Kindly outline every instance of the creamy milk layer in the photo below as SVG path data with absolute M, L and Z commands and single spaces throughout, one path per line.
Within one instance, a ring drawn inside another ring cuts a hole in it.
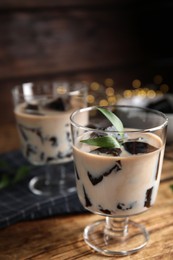
M 70 129 L 70 114 L 74 111 L 75 107 L 71 108 L 66 111 L 56 111 L 46 108 L 42 107 L 39 113 L 32 111 L 32 113 L 26 113 L 25 106 L 26 108 L 26 102 L 17 106 L 15 110 L 15 114 L 21 142 L 22 151 L 24 155 L 32 164 L 39 165 L 50 163 L 64 163 L 72 160 L 72 149 Z M 84 123 L 86 124 L 85 119 L 82 119 Z
M 154 151 L 147 153 L 131 154 L 123 149 L 120 156 L 113 156 L 105 154 L 96 155 L 89 152 L 94 149 L 93 147 L 78 141 L 74 148 L 74 153 L 76 176 L 76 180 L 79 199 L 84 207 L 93 212 L 100 214 L 106 214 L 119 217 L 137 214 L 145 211 L 154 204 L 159 186 L 164 151 L 164 147 L 160 138 L 153 134 L 140 134 L 140 136 L 132 135 L 128 134 L 128 139 L 139 138 L 146 142 L 155 147 Z M 81 139 L 86 139 L 86 135 L 79 138 Z

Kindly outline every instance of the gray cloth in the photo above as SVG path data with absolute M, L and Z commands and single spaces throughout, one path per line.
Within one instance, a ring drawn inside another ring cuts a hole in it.
M 20 221 L 38 219 L 46 218 L 65 214 L 84 213 L 86 211 L 80 203 L 75 190 L 71 192 L 65 192 L 61 195 L 47 196 L 41 196 L 32 194 L 28 187 L 28 183 L 30 178 L 37 175 L 41 174 L 44 166 L 40 167 L 30 165 L 23 157 L 20 151 L 15 151 L 0 155 L 0 179 L 4 174 L 4 167 L 2 167 L 3 163 L 8 164 L 13 171 L 14 172 L 22 166 L 24 165 L 30 168 L 29 174 L 22 180 L 14 184 L 0 190 L 0 229 Z M 70 174 L 74 175 L 73 168 L 73 163 L 65 165 Z M 8 172 L 5 174 L 9 174 Z

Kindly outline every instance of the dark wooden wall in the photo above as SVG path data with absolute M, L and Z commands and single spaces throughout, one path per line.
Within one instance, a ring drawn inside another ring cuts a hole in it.
M 152 83 L 154 75 L 160 74 L 170 87 L 173 82 L 172 74 L 173 64 L 172 18 L 173 8 L 173 2 L 168 0 L 162 1 L 110 0 L 32 0 L 28 1 L 12 0 L 0 0 L 0 92 L 1 96 L 8 91 L 8 97 L 4 98 L 0 106 L 1 112 L 9 99 L 11 87 L 18 82 L 42 79 L 80 79 L 90 81 L 96 80 L 102 82 L 109 77 L 113 78 L 115 83 L 116 88 L 129 88 L 133 79 L 138 78 L 144 83 Z

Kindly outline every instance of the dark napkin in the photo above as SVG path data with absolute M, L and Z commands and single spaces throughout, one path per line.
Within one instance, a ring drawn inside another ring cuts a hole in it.
M 32 194 L 28 187 L 29 179 L 37 175 L 42 174 L 43 168 L 45 166 L 33 166 L 27 162 L 25 158 L 22 155 L 20 151 L 14 151 L 7 153 L 0 155 L 0 162 L 5 162 L 14 171 L 20 167 L 24 165 L 29 167 L 29 173 L 27 177 L 15 184 L 9 186 L 0 190 L 0 229 L 20 221 L 29 220 L 39 219 L 51 217 L 59 215 L 81 213 L 86 212 L 80 203 L 75 190 L 71 192 L 65 192 L 61 195 L 45 196 L 41 196 Z M 68 174 L 74 174 L 73 170 L 73 163 L 69 163 L 64 165 L 70 173 Z M 4 173 L 2 167 L 0 169 L 0 178 Z

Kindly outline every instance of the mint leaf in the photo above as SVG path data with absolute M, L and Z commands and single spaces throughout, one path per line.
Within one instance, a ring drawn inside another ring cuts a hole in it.
M 85 143 L 87 143 L 86 144 L 100 147 L 105 148 L 120 148 L 121 146 L 120 142 L 116 139 L 117 138 L 110 134 L 109 135 L 100 137 L 86 139 L 84 140 L 79 141 Z M 122 123 L 120 119 L 112 112 L 104 108 L 98 107 L 96 108 L 111 122 L 116 129 L 119 134 L 123 140 L 124 137 L 124 128 Z M 121 141 L 122 143 L 122 140 Z
M 119 133 L 122 138 L 124 137 L 124 129 L 123 125 L 121 121 L 115 114 L 108 110 L 103 108 L 97 107 L 98 110 L 110 121 Z
M 18 168 L 13 180 L 13 183 L 17 183 L 18 182 L 27 176 L 29 172 L 29 167 L 25 166 L 20 166 L 22 167 Z
M 1 178 L 0 183 L 0 189 L 2 189 L 6 187 L 10 184 L 10 180 L 8 176 L 7 175 L 3 175 Z
M 120 148 L 120 145 L 118 141 L 112 136 L 105 136 L 103 137 L 93 138 L 82 140 L 80 141 L 83 143 L 85 143 L 89 145 L 97 146 L 105 148 Z
M 9 165 L 9 163 L 3 160 L 0 160 L 0 190 L 9 186 L 13 185 L 18 182 L 25 178 L 29 172 L 30 168 L 31 167 L 25 166 L 21 166 L 17 168 L 14 168 Z
M 172 189 L 173 192 L 173 184 L 171 186 L 170 184 L 170 188 Z

